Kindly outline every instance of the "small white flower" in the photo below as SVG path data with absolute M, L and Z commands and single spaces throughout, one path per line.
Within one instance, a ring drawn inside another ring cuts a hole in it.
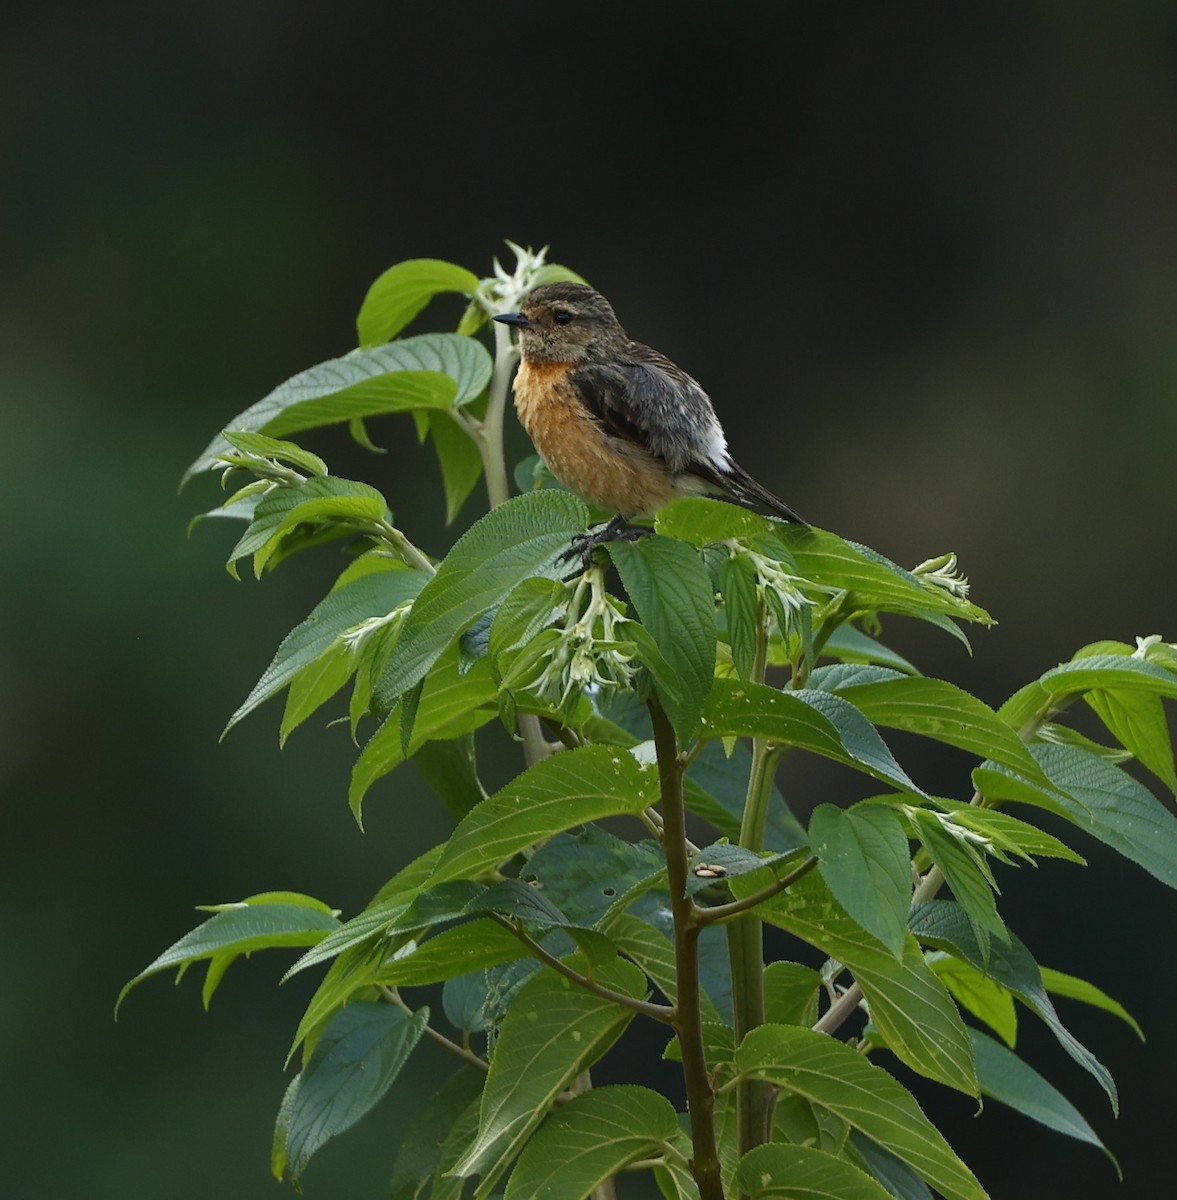
M 517 261 L 513 272 L 507 271 L 498 260 L 494 259 L 494 277 L 482 280 L 478 289 L 477 298 L 482 307 L 492 315 L 516 311 L 524 297 L 536 286 L 536 276 L 545 263 L 548 247 L 542 247 L 538 252 L 523 248 L 508 240 L 507 246 L 514 252 Z
M 1143 660 L 1148 657 L 1148 650 L 1161 642 L 1161 635 L 1156 634 L 1145 637 L 1136 636 L 1137 649 L 1133 653 L 1131 657 L 1135 659 Z
M 733 557 L 742 557 L 751 563 L 756 574 L 756 585 L 759 594 L 766 599 L 775 596 L 784 615 L 786 627 L 779 630 L 782 637 L 787 636 L 794 626 L 797 615 L 807 606 L 815 606 L 816 602 L 801 591 L 800 584 L 813 589 L 816 585 L 811 582 L 789 573 L 781 563 L 758 552 L 742 539 L 732 539 L 727 543 Z M 780 624 L 777 604 L 768 603 L 767 608 L 770 620 L 775 626 Z
M 957 556 L 952 552 L 927 560 L 913 568 L 912 573 L 920 578 L 921 583 L 945 590 L 956 599 L 966 600 L 969 592 L 969 583 L 967 577 L 957 571 Z

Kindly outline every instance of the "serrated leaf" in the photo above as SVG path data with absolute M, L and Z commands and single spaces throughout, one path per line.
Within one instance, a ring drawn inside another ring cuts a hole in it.
M 861 1169 L 842 1158 L 810 1146 L 777 1144 L 759 1145 L 740 1160 L 737 1177 L 741 1192 L 753 1200 L 796 1200 L 801 1197 L 817 1200 L 891 1200 L 889 1193 Z
M 428 1008 L 411 1015 L 391 1005 L 358 1001 L 340 1011 L 320 1038 L 316 1050 L 283 1104 L 274 1141 L 284 1141 L 284 1164 L 295 1181 L 302 1175 L 311 1157 L 327 1140 L 351 1127 L 381 1099 L 396 1078 L 417 1043 L 428 1020 Z M 280 1166 L 274 1171 L 279 1180 L 284 1173 Z
M 819 875 L 813 871 L 796 881 L 786 893 L 758 906 L 756 912 L 763 919 L 805 940 L 850 969 L 868 1001 L 872 1020 L 895 1055 L 918 1072 L 972 1096 L 978 1093 L 964 1026 L 954 1003 L 925 961 L 914 939 L 908 938 L 901 961 L 851 919 L 838 904 Z M 749 876 L 732 880 L 732 893 L 739 898 L 756 886 Z
M 380 571 L 365 575 L 335 589 L 313 609 L 311 613 L 284 638 L 271 662 L 245 700 L 226 724 L 226 732 L 245 716 L 292 681 L 298 673 L 316 661 L 346 631 L 373 617 L 382 616 L 414 598 L 428 578 L 424 572 L 404 569 Z
M 728 842 L 718 842 L 692 853 L 689 863 L 686 894 L 693 895 L 714 884 L 717 878 L 731 878 L 768 868 L 772 868 L 772 874 L 779 878 L 783 872 L 781 868 L 786 861 L 796 856 L 796 851 L 758 853 Z
M 422 679 L 443 651 L 481 615 L 497 605 L 521 580 L 533 576 L 558 578 L 568 570 L 561 560 L 574 534 L 584 529 L 588 511 L 582 502 L 566 492 L 529 493 L 505 502 L 483 517 L 456 543 L 418 597 L 387 665 L 373 688 L 374 700 L 385 709 L 389 709 L 398 697 Z
M 886 946 L 896 957 L 901 959 L 908 934 L 906 922 L 913 888 L 909 843 L 901 821 L 893 809 L 879 805 L 869 805 L 843 810 L 831 804 L 820 804 L 813 812 L 809 828 L 810 844 L 819 861 L 818 867 L 829 888 L 849 916 Z
M 716 656 L 715 598 L 710 578 L 698 554 L 687 545 L 655 534 L 632 541 L 615 541 L 607 544 L 609 553 L 642 625 L 653 639 L 669 674 L 650 664 L 662 702 L 681 742 L 685 742 L 696 728 L 713 684 Z
M 977 1180 L 922 1112 L 913 1098 L 890 1074 L 872 1064 L 850 1046 L 813 1031 L 791 1026 L 765 1025 L 750 1032 L 737 1051 L 736 1066 L 744 1077 L 762 1079 L 804 1096 L 834 1114 L 890 1150 L 950 1200 L 984 1200 L 986 1194 Z
M 790 551 L 801 576 L 829 590 L 845 590 L 848 594 L 842 611 L 887 611 L 927 619 L 937 615 L 993 625 L 993 619 L 980 607 L 954 596 L 944 588 L 922 582 L 919 577 L 905 570 L 870 548 L 843 539 L 834 534 L 810 526 L 780 525 L 775 533 Z
M 1118 1111 L 1118 1097 L 1114 1081 L 1107 1070 L 1063 1025 L 1045 989 L 1037 963 L 1025 945 L 1012 932 L 1008 943 L 993 942 L 987 956 L 978 944 L 974 927 L 960 906 L 950 901 L 933 900 L 913 906 L 908 925 L 921 942 L 955 953 L 983 973 L 1007 988 L 1041 1018 L 1067 1053 L 1096 1079 L 1105 1090 L 1114 1111 Z
M 1081 694 L 1093 689 L 1138 689 L 1144 692 L 1170 698 L 1177 698 L 1177 673 L 1145 659 L 1117 654 L 1094 654 L 1081 657 L 1048 670 L 1040 676 L 1038 683 L 1050 696 L 1057 698 Z
M 597 1088 L 575 1097 L 551 1115 L 526 1145 L 506 1187 L 505 1200 L 536 1200 L 540 1197 L 558 1197 L 562 1200 L 583 1200 L 600 1183 L 635 1160 L 658 1152 L 679 1129 L 674 1108 L 663 1096 L 644 1087 L 623 1085 Z
M 1070 998 L 1100 1009 L 1118 1017 L 1132 1028 L 1142 1042 L 1146 1039 L 1139 1024 L 1120 1003 L 1086 980 L 1046 967 L 1040 967 L 1042 981 L 1047 991 L 1053 994 Z
M 774 533 L 779 527 L 773 520 L 732 503 L 706 497 L 681 497 L 660 508 L 656 516 L 655 527 L 659 534 L 686 542 L 697 548 L 734 538 L 745 538 Z
M 430 882 L 482 875 L 521 850 L 562 831 L 605 816 L 640 812 L 658 799 L 658 783 L 651 769 L 640 765 L 630 752 L 609 747 L 591 746 L 562 753 L 535 764 L 503 789 L 470 811 L 452 835 Z
M 435 296 L 444 293 L 457 293 L 470 297 L 477 289 L 480 280 L 472 272 L 452 263 L 435 259 L 414 259 L 398 263 L 384 271 L 370 286 L 357 317 L 357 333 L 360 346 L 367 348 L 388 342 L 415 318 Z
M 483 1095 L 477 1136 L 451 1170 L 459 1177 L 482 1176 L 476 1196 L 484 1200 L 506 1167 L 539 1124 L 562 1089 L 608 1050 L 633 1018 L 634 1011 L 584 991 L 550 971 L 543 971 L 524 985 L 503 1021 Z M 633 965 L 618 961 L 596 975 L 601 984 L 637 998 L 644 994 L 645 978 Z
M 890 1195 L 900 1200 L 933 1200 L 932 1192 L 914 1170 L 883 1147 L 853 1128 L 842 1151 L 849 1160 L 858 1163 L 886 1188 Z
M 1107 1155 L 1121 1179 L 1122 1175 L 1117 1161 L 1079 1111 L 1048 1081 L 1011 1051 L 979 1031 L 969 1030 L 983 1093 L 1055 1131 L 1097 1147 Z
M 634 962 L 662 992 L 672 1004 L 677 1002 L 677 972 L 673 942 L 651 924 L 628 912 L 623 912 L 611 917 L 603 926 L 605 932 L 618 951 Z M 705 990 L 700 989 L 700 999 L 704 1022 L 721 1023 L 720 1014 Z
M 493 365 L 489 354 L 478 340 L 457 335 L 436 333 L 407 338 L 386 346 L 352 352 L 299 373 L 226 423 L 226 429 L 262 433 L 277 438 L 295 432 L 391 412 L 464 405 L 477 397 L 487 386 Z M 218 459 L 231 445 L 219 434 L 186 471 L 182 482 L 217 465 Z
M 194 962 L 227 954 L 240 955 L 261 949 L 312 946 L 340 927 L 340 922 L 330 914 L 302 904 L 286 903 L 244 905 L 217 913 L 174 943 L 121 989 L 116 1003 L 115 1014 L 131 989 L 146 978 L 172 967 L 182 968 Z
M 280 744 L 284 745 L 290 733 L 306 720 L 345 686 L 357 668 L 357 657 L 348 646 L 336 643 L 309 665 L 297 673 L 291 681 L 280 726 Z
M 896 673 L 886 678 L 877 678 L 856 682 L 852 679 L 832 688 L 859 708 L 872 723 L 926 736 L 1008 766 L 1029 777 L 1036 776 L 1036 765 L 1026 746 L 992 709 L 965 691 L 942 680 Z
M 1085 831 L 1140 866 L 1169 887 L 1177 888 L 1177 819 L 1144 785 L 1103 757 L 1071 745 L 1034 744 L 1030 750 L 1054 787 L 1043 788 L 1023 779 L 1004 768 L 988 764 L 973 773 L 979 789 L 987 799 L 1040 804 L 1063 816 Z
M 730 679 L 717 679 L 703 722 L 702 737 L 759 736 L 786 745 L 807 749 L 855 768 L 919 796 L 925 795 L 900 767 L 873 726 L 853 705 L 834 694 L 813 689 L 785 692 L 757 683 L 744 684 Z

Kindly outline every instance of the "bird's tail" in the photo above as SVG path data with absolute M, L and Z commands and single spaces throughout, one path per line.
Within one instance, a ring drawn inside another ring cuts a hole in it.
M 729 459 L 724 470 L 717 472 L 718 478 L 725 490 L 738 502 L 745 505 L 762 507 L 790 521 L 803 525 L 809 524 L 790 507 L 758 482 L 737 464 Z

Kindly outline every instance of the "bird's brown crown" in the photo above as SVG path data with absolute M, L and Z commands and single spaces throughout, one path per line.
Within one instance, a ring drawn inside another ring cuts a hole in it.
M 520 326 L 522 352 L 526 359 L 533 362 L 576 363 L 595 360 L 627 344 L 628 338 L 608 301 L 600 293 L 585 285 L 567 282 L 558 282 L 535 288 L 525 300 L 520 311 L 528 323 Z

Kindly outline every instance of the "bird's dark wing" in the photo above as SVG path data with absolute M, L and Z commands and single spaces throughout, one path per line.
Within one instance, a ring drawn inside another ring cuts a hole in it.
M 672 473 L 694 472 L 697 464 L 710 464 L 710 448 L 723 444 L 722 431 L 706 393 L 690 376 L 657 352 L 639 343 L 628 343 L 625 354 L 610 362 L 587 362 L 573 369 L 568 378 L 585 408 L 610 435 L 636 444 L 666 465 Z
M 724 435 L 709 399 L 697 382 L 657 351 L 638 343 L 628 343 L 624 356 L 606 363 L 588 362 L 573 369 L 567 378 L 584 407 L 609 435 L 637 445 L 664 464 L 673 475 L 693 475 L 740 505 L 762 508 L 802 525 L 807 523 L 792 509 L 743 470 L 727 453 Z

